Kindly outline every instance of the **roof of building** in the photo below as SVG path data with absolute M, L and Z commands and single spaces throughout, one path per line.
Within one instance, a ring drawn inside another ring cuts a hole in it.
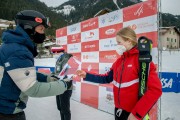
M 168 27 L 160 27 L 160 33 L 164 34 L 168 32 L 169 30 L 174 29 L 180 36 L 180 32 L 176 26 L 172 26 Z
M 95 17 L 106 14 L 110 12 L 112 12 L 112 10 L 107 8 L 105 8 L 99 11 L 99 12 L 94 15 L 94 17 Z

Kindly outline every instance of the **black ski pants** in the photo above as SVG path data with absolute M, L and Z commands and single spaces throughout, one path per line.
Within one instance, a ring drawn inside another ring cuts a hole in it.
M 4 114 L 0 113 L 0 120 L 26 120 L 25 113 L 23 112 L 19 112 L 21 113 L 13 114 Z
M 126 111 L 121 109 L 115 108 L 115 114 L 114 112 L 115 118 L 115 120 L 127 120 L 129 115 L 130 115 L 130 113 Z
M 71 120 L 71 116 L 70 105 L 70 98 L 72 94 L 72 90 L 68 90 L 63 93 L 63 94 L 56 96 L 57 107 L 60 112 L 61 118 L 61 120 Z

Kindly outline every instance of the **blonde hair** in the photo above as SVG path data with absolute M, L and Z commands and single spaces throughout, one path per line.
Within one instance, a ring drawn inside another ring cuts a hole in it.
M 131 41 L 131 42 L 133 46 L 137 45 L 137 37 L 135 31 L 133 30 L 129 27 L 125 27 L 121 29 L 115 34 L 122 37 L 124 41 L 129 41 L 127 40 Z

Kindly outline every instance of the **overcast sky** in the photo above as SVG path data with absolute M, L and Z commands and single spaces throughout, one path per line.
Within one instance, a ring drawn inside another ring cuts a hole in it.
M 176 15 L 180 15 L 180 0 L 161 0 L 161 9 L 163 13 L 170 13 Z M 60 5 L 65 2 L 69 0 L 39 0 L 43 2 L 48 6 L 51 6 L 55 7 Z

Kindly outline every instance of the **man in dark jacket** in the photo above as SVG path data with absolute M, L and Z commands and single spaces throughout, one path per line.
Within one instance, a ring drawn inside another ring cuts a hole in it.
M 37 51 L 35 43 L 43 43 L 45 36 L 45 30 L 48 26 L 48 20 L 42 13 L 32 10 L 25 10 L 17 13 L 15 21 L 17 26 L 15 30 L 8 30 L 3 33 L 2 37 L 3 43 L 0 48 L 0 120 L 26 120 L 25 115 L 23 111 L 26 107 L 27 99 L 28 101 L 28 96 L 35 97 L 40 97 L 53 96 L 61 94 L 71 87 L 73 81 L 64 81 L 62 80 L 52 81 L 51 77 L 43 74 L 37 73 L 34 64 L 34 57 L 37 56 Z
M 61 118 L 61 120 L 71 120 L 70 102 L 70 100 L 72 93 L 72 87 L 69 88 L 71 89 L 69 89 L 62 94 L 56 96 L 57 107 L 60 112 Z M 52 50 L 53 53 L 59 56 L 57 59 L 55 69 L 55 75 L 58 76 L 61 71 L 64 67 L 65 65 L 72 56 L 72 54 L 69 54 L 65 52 L 64 48 L 61 47 L 61 48 Z M 68 78 L 67 74 L 66 76 L 65 74 L 64 79 Z

